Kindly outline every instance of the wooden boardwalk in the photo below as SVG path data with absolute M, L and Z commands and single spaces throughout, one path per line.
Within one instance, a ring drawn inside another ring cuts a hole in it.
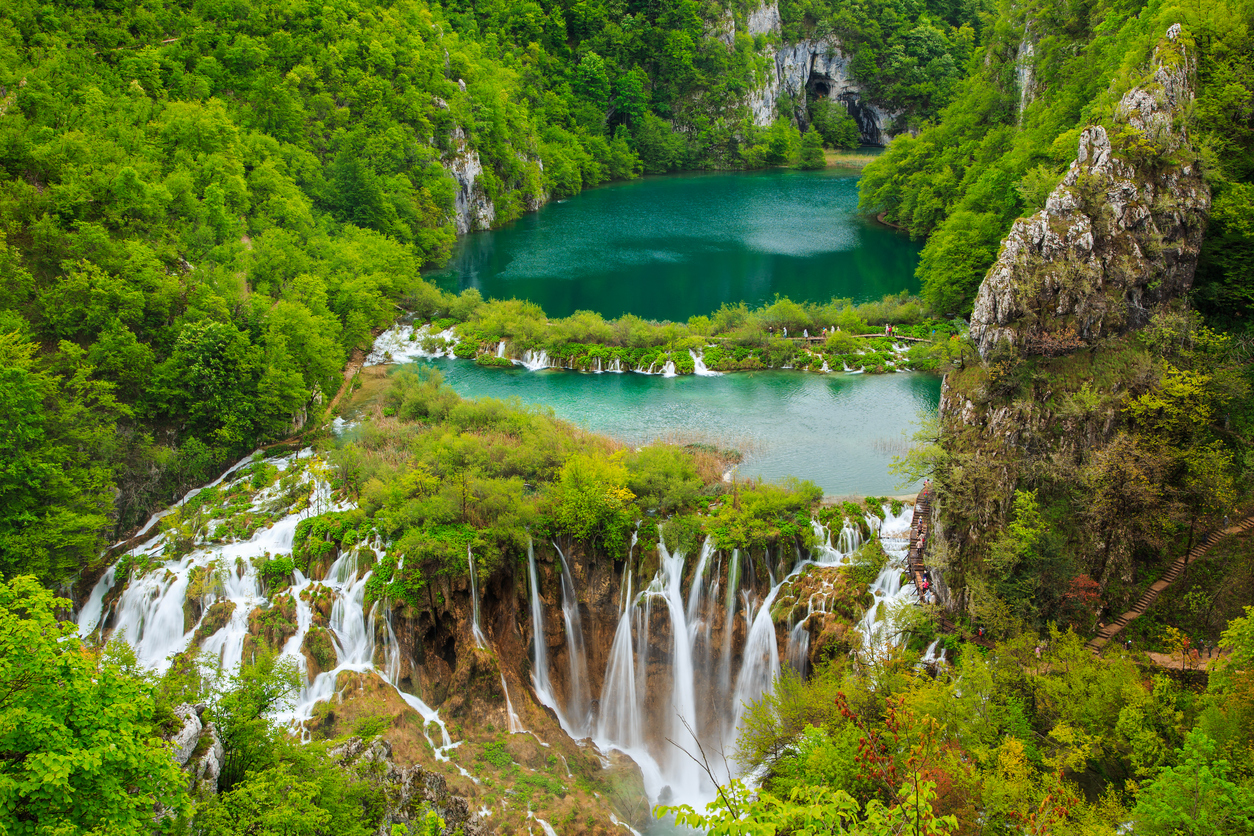
M 803 344 L 809 346 L 826 342 L 827 337 L 820 335 L 810 335 L 812 336 L 794 337 L 787 338 L 799 344 Z M 890 338 L 894 341 L 899 341 L 925 343 L 929 343 L 933 341 L 925 338 L 917 338 L 908 336 L 894 335 Z M 881 332 L 874 332 L 863 334 L 854 334 L 850 333 L 850 336 L 857 338 L 865 338 L 888 337 Z
M 1096 636 L 1085 645 L 1096 654 L 1117 634 L 1133 620 L 1146 612 L 1153 604 L 1161 593 L 1179 578 L 1187 566 L 1199 558 L 1224 537 L 1254 530 L 1254 514 L 1233 526 L 1213 531 L 1185 554 L 1176 559 L 1166 573 L 1142 595 L 1133 608 L 1099 630 Z
M 926 603 L 928 597 L 923 588 L 926 566 L 923 559 L 930 528 L 931 508 L 931 490 L 926 488 L 916 496 L 910 531 L 910 543 L 907 554 L 907 564 L 910 575 L 914 581 L 921 602 Z

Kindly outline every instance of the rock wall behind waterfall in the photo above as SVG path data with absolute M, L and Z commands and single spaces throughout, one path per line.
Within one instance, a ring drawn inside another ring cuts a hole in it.
M 833 37 L 817 38 L 767 48 L 768 65 L 762 82 L 750 92 L 747 103 L 755 125 L 762 127 L 770 125 L 780 115 L 788 116 L 804 130 L 808 125 L 807 105 L 815 96 L 839 100 L 858 124 L 863 144 L 886 145 L 889 139 L 888 131 L 899 114 L 887 111 L 866 100 L 862 88 L 852 77 L 850 66 L 852 56 L 845 53 L 839 40 Z M 780 15 L 775 0 L 751 10 L 747 20 L 747 31 L 750 36 L 764 35 L 779 40 L 782 36 Z M 783 96 L 792 97 L 793 113 L 779 114 L 780 101 Z

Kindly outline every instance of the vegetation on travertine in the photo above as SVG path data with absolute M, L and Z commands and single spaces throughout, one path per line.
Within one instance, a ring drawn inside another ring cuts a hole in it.
M 935 677 L 918 674 L 908 657 L 895 656 L 876 664 L 859 666 L 841 658 L 826 665 L 805 682 L 789 674 L 748 714 L 735 755 L 740 766 L 765 770 L 762 791 L 751 793 L 734 781 L 705 815 L 678 807 L 679 820 L 718 834 L 927 834 L 982 833 L 1116 834 L 1131 826 L 1137 834 L 1247 834 L 1254 831 L 1253 679 L 1254 607 L 1226 629 L 1221 644 L 1230 653 L 1198 692 L 1162 673 L 1148 679 L 1129 656 L 1094 657 L 1075 633 L 1052 630 L 1044 641 L 1026 634 L 988 651 L 967 645 L 953 668 Z
M 961 321 L 946 322 L 928 318 L 919 300 L 904 292 L 860 305 L 844 298 L 822 303 L 798 303 L 783 297 L 755 309 L 745 304 L 725 305 L 712 314 L 690 317 L 687 322 L 649 321 L 630 314 L 608 321 L 596 312 L 581 311 L 563 319 L 549 320 L 536 304 L 519 300 L 483 300 L 473 288 L 456 297 L 445 292 L 414 311 L 420 319 L 431 318 L 426 334 L 414 336 L 427 351 L 452 349 L 454 356 L 489 366 L 512 368 L 513 362 L 496 354 L 503 340 L 511 356 L 520 357 L 528 351 L 545 351 L 551 363 L 574 369 L 607 368 L 616 360 L 624 370 L 636 368 L 660 370 L 669 359 L 681 375 L 693 373 L 695 362 L 689 351 L 699 354 L 709 369 L 722 371 L 788 368 L 819 371 L 826 360 L 831 369 L 864 370 L 875 373 L 907 370 L 937 371 L 973 352 L 969 342 L 957 336 L 966 329 Z M 895 336 L 927 341 L 899 351 L 903 342 L 887 338 L 884 326 L 892 324 Z M 452 327 L 455 336 L 444 342 L 435 332 Z M 828 334 L 821 342 L 799 342 L 801 336 L 819 337 Z
M 403 603 L 419 610 L 438 609 L 438 577 L 464 578 L 469 570 L 467 548 L 473 551 L 477 573 L 484 582 L 512 561 L 525 563 L 529 541 L 544 543 L 554 538 L 572 538 L 618 561 L 626 555 L 632 529 L 651 514 L 670 516 L 667 528 L 686 550 L 696 551 L 707 534 L 721 547 L 755 550 L 807 544 L 812 536 L 808 524 L 822 491 L 808 482 L 780 486 L 747 482 L 733 486 L 721 480 L 724 469 L 738 454 L 695 443 L 686 447 L 658 443 L 634 450 L 557 420 L 547 411 L 489 399 L 464 400 L 444 384 L 436 369 L 396 370 L 375 417 L 329 453 L 335 481 L 359 507 L 354 511 L 319 516 L 301 524 L 293 548 L 304 571 L 320 555 L 375 533 L 391 544 L 366 585 L 367 598 Z

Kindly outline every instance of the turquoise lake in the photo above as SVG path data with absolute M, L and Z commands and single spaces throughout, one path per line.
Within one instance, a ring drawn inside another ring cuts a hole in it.
M 723 303 L 764 303 L 781 294 L 798 301 L 826 302 L 834 297 L 865 301 L 903 290 L 918 291 L 915 269 L 922 243 L 856 214 L 858 176 L 850 170 L 830 169 L 822 172 L 776 171 L 658 176 L 596 188 L 548 205 L 499 230 L 463 235 L 448 266 L 427 276 L 446 289 L 478 288 L 486 298 L 521 298 L 539 303 L 549 316 L 566 316 L 578 310 L 596 311 L 611 319 L 629 312 L 648 319 L 680 321 L 717 310 Z
M 650 319 L 679 321 L 743 300 L 752 304 L 770 301 L 778 293 L 800 301 L 824 302 L 834 297 L 867 300 L 918 287 L 914 272 L 921 245 L 856 213 L 857 174 L 830 169 L 823 172 L 778 171 L 653 177 L 594 189 L 549 205 L 503 229 L 464 236 L 449 267 L 431 277 L 448 289 L 476 287 L 488 298 L 523 298 L 539 303 L 551 317 L 590 309 L 612 318 L 629 312 Z M 906 373 L 879 376 L 766 371 L 710 377 L 486 369 L 467 361 L 431 360 L 462 396 L 512 398 L 550 408 L 560 417 L 634 445 L 657 439 L 711 443 L 745 453 L 738 475 L 774 480 L 792 476 L 816 482 L 828 495 L 904 493 L 912 488 L 888 471 L 894 456 L 903 453 L 921 413 L 935 413 L 939 399 L 940 378 Z
M 815 482 L 829 495 L 861 494 L 890 495 L 910 491 L 887 469 L 894 455 L 902 453 L 921 413 L 935 413 L 939 401 L 940 377 L 905 373 L 880 376 L 773 371 L 746 372 L 713 377 L 682 376 L 669 378 L 638 374 L 586 374 L 557 370 L 531 371 L 483 368 L 469 361 L 443 359 L 429 361 L 462 396 L 516 398 L 551 408 L 557 416 L 634 445 L 660 438 L 681 443 L 700 442 L 743 451 L 746 460 L 739 466 L 739 478 L 760 477 L 770 480 L 793 476 Z

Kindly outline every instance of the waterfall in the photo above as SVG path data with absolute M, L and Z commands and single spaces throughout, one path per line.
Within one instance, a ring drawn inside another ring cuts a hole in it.
M 433 334 L 430 325 L 425 324 L 415 328 L 410 324 L 398 324 L 377 337 L 365 362 L 366 366 L 408 362 L 421 358 L 438 358 L 452 355 L 452 348 L 458 340 L 454 326 Z
M 859 623 L 859 632 L 863 640 L 863 651 L 871 660 L 884 659 L 898 638 L 891 630 L 889 617 L 893 608 L 918 599 L 913 582 L 901 583 L 902 574 L 907 571 L 906 554 L 909 544 L 909 528 L 912 509 L 904 505 L 901 514 L 895 516 L 886 508 L 883 522 L 873 515 L 868 515 L 867 523 L 879 529 L 880 543 L 888 557 L 884 567 L 870 587 L 874 599 Z
M 521 360 L 512 360 L 516 364 L 521 365 L 529 371 L 537 371 L 550 367 L 550 362 L 546 350 L 542 349 L 538 352 L 532 349 L 528 349 L 524 354 Z
M 477 575 L 470 547 L 468 546 L 467 550 L 471 591 L 472 617 L 472 635 L 478 648 L 486 648 L 487 640 L 481 628 L 480 619 L 480 604 L 477 589 Z
M 755 579 L 749 552 L 716 550 L 712 538 L 704 541 L 685 590 L 685 554 L 658 543 L 659 566 L 652 579 L 637 576 L 634 532 L 623 576 L 615 629 L 602 681 L 589 674 L 575 573 L 559 547 L 562 616 L 569 663 L 569 691 L 560 697 L 554 693 L 534 546 L 527 546 L 533 647 L 531 680 L 537 701 L 554 710 L 563 729 L 575 740 L 592 734 L 600 750 L 622 749 L 639 765 L 652 801 L 667 793 L 679 803 L 701 804 L 713 797 L 714 787 L 690 759 L 665 739 L 695 754 L 698 741 L 711 758 L 732 746 L 746 704 L 768 693 L 782 666 L 771 610 L 782 586 L 809 565 L 840 566 L 862 545 L 861 521 L 846 521 L 830 530 L 812 521 L 816 545 L 808 556 L 786 545 L 763 556 L 771 587 Z M 290 554 L 297 523 L 313 514 L 352 507 L 332 502 L 329 488 L 309 467 L 299 477 L 311 485 L 310 503 L 239 542 L 195 542 L 190 552 L 170 561 L 161 558 L 168 537 L 159 532 L 127 553 L 132 578 L 112 567 L 97 580 L 76 618 L 81 636 L 110 635 L 130 641 L 141 664 L 159 671 L 167 670 L 171 656 L 198 646 L 229 670 L 240 666 L 252 611 L 277 605 L 265 593 L 254 560 Z M 276 719 L 302 733 L 318 702 L 334 699 L 343 673 L 378 673 L 424 720 L 423 730 L 440 760 L 448 760 L 453 743 L 438 713 L 419 697 L 399 690 L 403 670 L 408 688 L 421 694 L 420 669 L 407 669 L 387 600 L 366 601 L 366 589 L 386 545 L 377 540 L 342 550 L 325 573 L 294 571 L 284 607 L 295 623 L 280 649 L 305 671 L 305 683 L 293 709 Z M 865 658 L 878 658 L 896 641 L 886 616 L 891 605 L 914 598 L 913 584 L 901 584 L 912 510 L 905 506 L 899 514 L 868 515 L 865 522 L 877 534 L 890 560 L 870 588 L 876 600 L 859 623 Z M 803 671 L 809 656 L 811 616 L 827 609 L 826 592 L 813 592 L 804 617 L 789 625 L 784 663 Z M 335 658 L 324 671 L 307 662 L 303 648 L 315 624 L 324 624 Z M 475 558 L 468 547 L 472 638 L 480 648 L 492 647 L 482 627 Z M 215 604 L 234 604 L 232 611 L 209 631 L 204 615 L 195 623 L 187 617 L 189 596 L 207 614 Z M 253 510 L 269 509 L 282 492 L 277 484 L 252 495 Z M 502 674 L 509 731 L 524 731 Z M 282 471 L 297 461 L 296 455 L 265 460 Z M 670 626 L 669 638 L 653 630 L 653 616 Z M 742 618 L 746 632 L 743 651 L 733 639 Z M 924 657 L 930 663 L 944 660 L 935 643 Z M 594 682 L 598 684 L 600 711 L 592 712 Z M 721 760 L 710 764 L 717 771 L 728 767 Z M 548 363 L 542 352 L 527 359 Z M 714 641 L 721 621 L 722 641 Z
M 698 376 L 721 376 L 722 372 L 709 370 L 703 359 L 703 354 L 699 354 L 690 348 L 689 353 L 693 360 L 694 364 L 694 374 Z
M 622 609 L 612 646 L 603 685 L 596 734 L 598 740 L 613 741 L 615 745 L 629 749 L 641 747 L 643 743 L 640 714 L 641 710 L 640 699 L 637 693 L 635 663 L 632 642 L 632 624 L 636 610 L 631 595 L 631 574 L 626 570 L 626 605 Z
M 561 549 L 554 543 L 562 568 L 562 605 L 570 674 L 570 688 L 566 708 L 566 715 L 572 726 L 574 739 L 586 737 L 591 717 L 591 703 L 589 694 L 585 647 L 579 608 L 570 567 Z
M 694 734 L 698 727 L 694 686 L 694 671 L 681 586 L 683 573 L 684 555 L 682 550 L 670 555 L 660 539 L 658 544 L 660 563 L 659 573 L 647 594 L 661 596 L 667 608 L 672 628 L 672 651 L 671 656 L 672 678 L 671 706 L 673 710 L 670 738 L 678 747 L 694 757 L 699 755 Z M 685 763 L 688 757 L 680 752 L 671 752 L 672 764 L 681 757 Z
M 497 358 L 504 358 L 506 350 L 506 340 L 502 339 L 499 343 L 497 348 L 496 355 Z
M 737 595 L 741 573 L 741 561 L 739 549 L 734 549 L 728 564 L 728 577 L 725 604 L 724 628 L 718 679 L 718 693 L 729 694 L 731 686 L 731 650 Z
M 534 650 L 532 663 L 532 680 L 537 699 L 543 704 L 553 709 L 561 718 L 561 710 L 553 694 L 549 674 L 549 665 L 547 655 L 547 645 L 544 628 L 541 597 L 538 588 L 538 577 L 536 568 L 533 543 L 529 540 L 528 547 L 529 577 L 531 588 L 531 606 Z
M 618 373 L 623 373 L 621 361 L 619 357 L 614 357 L 607 368 L 607 372 Z
M 527 733 L 527 731 L 523 726 L 520 718 L 513 708 L 507 684 L 503 673 L 501 679 L 502 690 L 506 701 L 508 731 L 510 734 Z
M 663 367 L 662 375 L 665 377 L 673 377 L 677 376 L 675 363 L 671 359 L 667 359 Z

